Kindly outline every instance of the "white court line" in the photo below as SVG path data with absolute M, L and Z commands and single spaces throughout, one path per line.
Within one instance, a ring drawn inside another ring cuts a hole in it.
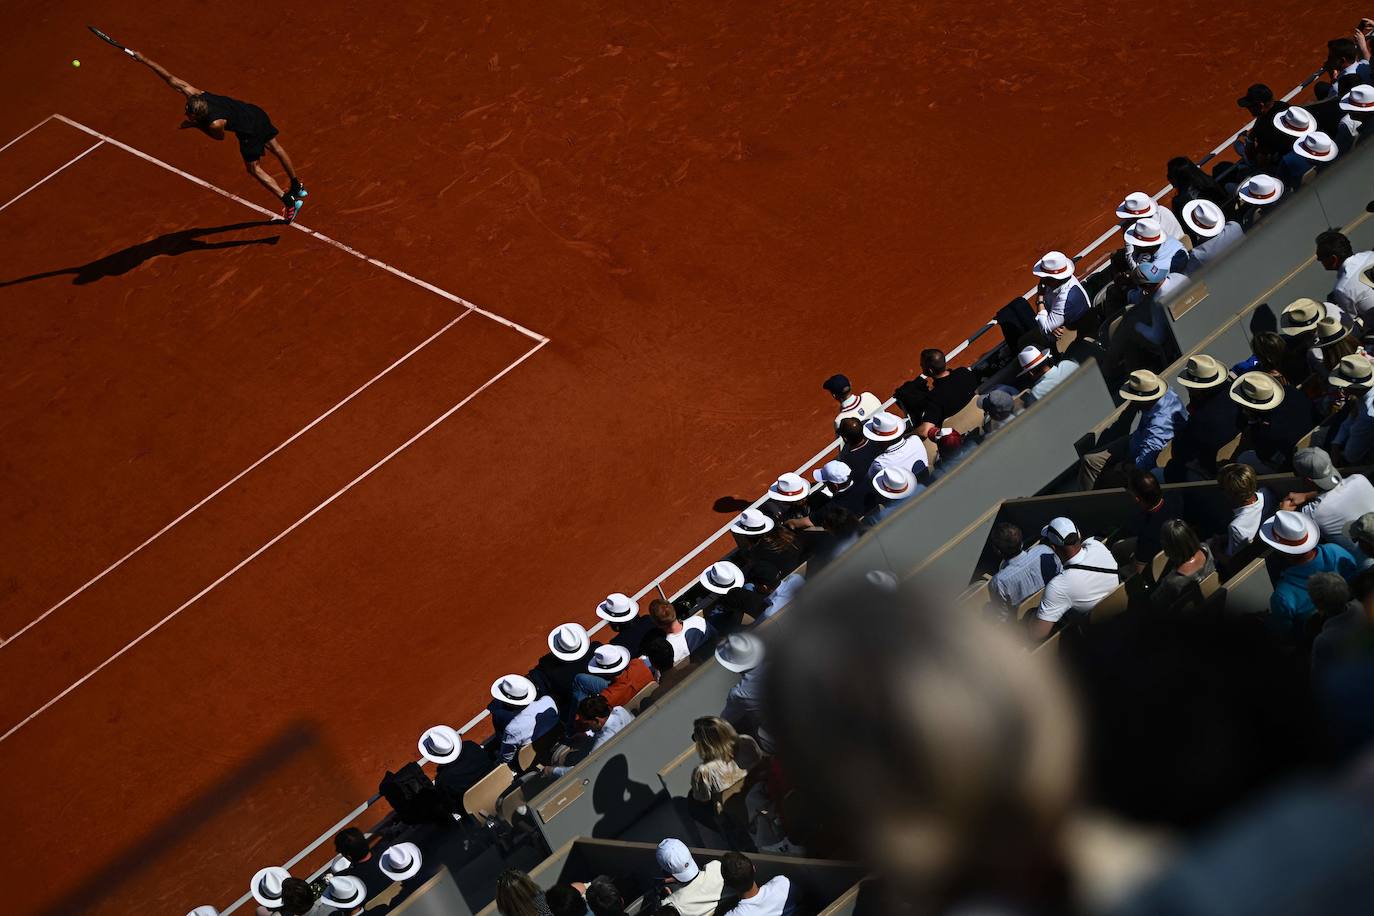
M 0 743 L 6 740 L 140 643 L 310 519 L 417 441 L 545 346 L 548 341 L 541 341 L 389 453 L 253 552 L 123 647 L 0 736 Z
M 294 221 L 290 226 L 350 255 L 388 272 L 397 277 L 418 286 L 520 333 L 537 341 L 547 342 L 548 338 L 517 323 L 480 307 L 465 299 L 384 262 L 363 253 L 352 247 Z M 175 174 L 272 219 L 281 219 L 280 214 L 247 200 L 144 152 L 60 114 L 52 115 L 58 120 Z
M 347 404 L 357 396 L 423 349 L 458 322 L 471 313 L 470 309 L 464 311 L 338 402 L 231 478 L 106 568 L 6 639 L 0 639 L 0 648 L 10 643 L 118 568 L 227 489 Z
M 54 115 L 49 115 L 37 124 L 12 139 L 0 147 L 0 153 L 29 135 L 53 119 Z
M 17 195 L 2 205 L 0 205 L 1 212 L 72 165 L 106 142 L 100 139 L 94 144 Z

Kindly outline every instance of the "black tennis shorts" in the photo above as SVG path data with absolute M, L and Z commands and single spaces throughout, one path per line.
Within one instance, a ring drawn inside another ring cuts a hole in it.
M 241 156 L 247 164 L 261 159 L 265 152 L 266 145 L 276 137 L 279 132 L 269 121 L 266 125 L 266 130 L 257 130 L 248 134 L 241 133 L 237 134 Z

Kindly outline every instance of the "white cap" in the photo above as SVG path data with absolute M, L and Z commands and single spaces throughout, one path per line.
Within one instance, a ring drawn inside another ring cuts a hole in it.
M 676 838 L 668 838 L 660 842 L 657 849 L 656 858 L 659 868 L 677 882 L 685 884 L 695 879 L 699 873 L 699 869 L 686 845 Z
M 823 467 L 814 471 L 813 476 L 816 482 L 831 485 L 840 485 L 849 481 L 851 476 L 851 468 L 846 463 L 836 460 L 830 460 Z
M 1051 544 L 1062 546 L 1070 536 L 1079 534 L 1075 524 L 1069 519 L 1065 517 L 1056 517 L 1042 529 L 1041 534 Z

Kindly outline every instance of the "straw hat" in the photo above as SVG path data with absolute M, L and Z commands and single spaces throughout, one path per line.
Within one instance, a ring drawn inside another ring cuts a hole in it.
M 1252 371 L 1245 373 L 1235 380 L 1230 389 L 1230 398 L 1243 407 L 1261 411 L 1273 410 L 1283 402 L 1285 394 L 1283 387 L 1271 376 L 1264 372 Z
M 1209 355 L 1199 354 L 1189 358 L 1186 365 L 1175 380 L 1182 386 L 1192 389 L 1209 389 L 1229 382 L 1229 373 L 1226 367 Z
M 1272 517 L 1260 525 L 1259 536 L 1262 541 L 1279 551 L 1292 555 L 1300 555 L 1308 552 L 1319 543 L 1320 532 L 1316 522 L 1303 513 L 1286 510 L 1280 510 Z
M 1152 402 L 1161 399 L 1168 390 L 1166 383 L 1157 375 L 1153 372 L 1148 370 L 1136 370 L 1131 373 L 1119 391 L 1120 396 L 1124 399 L 1137 402 Z
M 1316 329 L 1320 321 L 1327 313 L 1323 305 L 1310 298 L 1300 298 L 1286 306 L 1280 316 L 1280 333 L 1286 336 L 1296 336 Z
M 1276 178 L 1267 175 L 1257 174 L 1249 177 L 1238 188 L 1237 195 L 1241 200 L 1247 203 L 1260 206 L 1266 206 L 1276 204 L 1284 193 L 1284 184 Z
M 1349 329 L 1343 323 L 1340 318 L 1328 315 L 1323 317 L 1318 323 L 1316 329 L 1316 337 L 1312 344 L 1318 348 L 1328 347 L 1346 338 L 1349 334 Z
M 1374 381 L 1374 364 L 1366 355 L 1356 353 L 1343 357 L 1328 377 L 1328 384 L 1337 388 L 1369 388 Z

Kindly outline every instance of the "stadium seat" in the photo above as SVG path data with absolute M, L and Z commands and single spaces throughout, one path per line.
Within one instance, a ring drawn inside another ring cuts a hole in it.
M 463 800 L 463 808 L 471 815 L 482 821 L 498 815 L 498 799 L 511 785 L 515 777 L 510 767 L 501 764 L 493 768 L 490 772 L 464 793 Z
M 736 755 L 736 763 L 743 769 L 750 771 L 767 759 L 768 755 L 763 752 L 755 738 L 747 734 L 739 734 Z
M 1123 582 L 1112 592 L 1100 601 L 1092 610 L 1090 614 L 1090 622 L 1095 625 L 1119 615 L 1127 609 L 1129 599 L 1126 584 Z
M 624 708 L 633 715 L 637 715 L 644 702 L 656 692 L 659 686 L 658 682 L 651 682 L 643 687 L 626 703 Z
M 985 413 L 978 405 L 978 397 L 976 396 L 956 413 L 946 419 L 944 425 L 957 431 L 962 435 L 981 429 L 985 418 Z

